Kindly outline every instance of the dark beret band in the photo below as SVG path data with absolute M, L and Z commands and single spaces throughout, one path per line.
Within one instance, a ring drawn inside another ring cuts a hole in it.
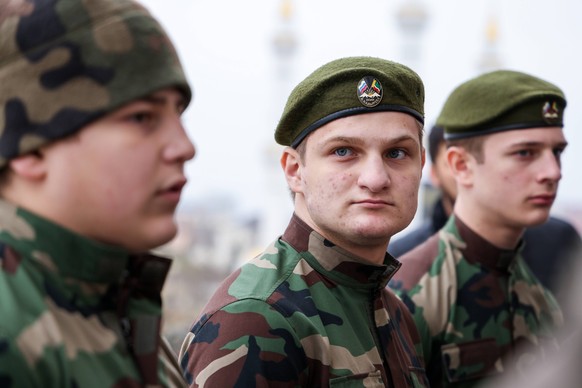
M 379 105 L 379 106 L 372 108 L 361 107 L 351 108 L 336 112 L 329 115 L 318 120 L 303 130 L 291 144 L 291 147 L 295 148 L 312 132 L 318 128 L 334 120 L 345 117 L 360 114 L 385 111 L 393 111 L 406 113 L 413 116 L 424 125 L 424 118 L 420 113 L 410 108 L 398 105 Z

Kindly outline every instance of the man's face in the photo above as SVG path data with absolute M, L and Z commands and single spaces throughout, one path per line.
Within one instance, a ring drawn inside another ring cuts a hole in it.
M 305 155 L 298 171 L 298 184 L 289 186 L 296 192 L 296 211 L 300 217 L 323 236 L 353 253 L 366 258 L 372 250 L 384 253 L 390 237 L 405 228 L 412 220 L 416 211 L 419 186 L 424 159 L 424 153 L 419 136 L 419 124 L 409 115 L 398 112 L 378 112 L 345 117 L 335 120 L 319 128 L 306 139 Z
M 558 184 L 561 177 L 561 169 L 560 156 L 567 144 L 561 128 L 554 127 L 550 128 L 538 128 L 506 131 L 487 136 L 483 145 L 483 163 L 472 162 L 473 170 L 472 174 L 473 184 L 471 195 L 474 199 L 475 209 L 479 209 L 483 221 L 490 227 L 503 226 L 515 228 L 522 228 L 542 223 L 547 220 L 558 189 Z
M 49 189 L 55 209 L 51 218 L 79 233 L 102 242 L 121 246 L 134 251 L 147 250 L 168 242 L 176 233 L 174 214 L 182 189 L 186 182 L 183 170 L 184 163 L 195 155 L 195 150 L 182 125 L 180 117 L 183 109 L 182 95 L 173 89 L 163 89 L 145 98 L 132 102 L 83 128 L 74 136 L 50 144 L 43 152 L 47 165 Z

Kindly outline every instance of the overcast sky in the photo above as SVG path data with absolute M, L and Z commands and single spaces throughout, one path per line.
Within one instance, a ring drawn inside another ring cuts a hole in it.
M 316 68 L 329 61 L 343 56 L 364 55 L 378 56 L 407 64 L 419 73 L 425 82 L 427 127 L 434 121 L 446 97 L 455 86 L 479 73 L 478 65 L 487 45 L 486 33 L 489 20 L 496 19 L 498 27 L 497 49 L 504 68 L 525 71 L 555 83 L 565 91 L 568 100 L 565 134 L 570 144 L 563 158 L 563 177 L 555 209 L 565 209 L 582 200 L 582 58 L 579 47 L 582 36 L 582 1 L 576 0 L 471 0 L 418 0 L 425 8 L 428 18 L 422 35 L 418 61 L 405 56 L 403 48 L 407 40 L 396 23 L 396 12 L 407 0 L 292 0 L 292 17 L 289 26 L 283 25 L 280 13 L 281 0 L 142 0 L 160 21 L 174 41 L 195 92 L 195 98 L 185 115 L 184 121 L 197 148 L 197 157 L 187 167 L 188 180 L 185 202 L 228 197 L 242 214 L 278 207 L 288 213 L 291 203 L 285 193 L 285 184 L 277 160 L 279 150 L 274 143 L 273 133 L 286 98 L 292 87 Z M 278 64 L 272 40 L 283 28 L 289 28 L 296 38 L 297 46 L 286 81 L 278 77 Z

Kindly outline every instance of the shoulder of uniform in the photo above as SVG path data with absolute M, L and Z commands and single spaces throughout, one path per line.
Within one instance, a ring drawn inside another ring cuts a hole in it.
M 429 270 L 438 256 L 439 248 L 439 238 L 438 234 L 433 234 L 430 238 L 398 259 L 402 262 L 402 265 L 392 278 L 389 284 L 391 288 L 404 290 L 408 290 L 415 286 L 419 281 Z

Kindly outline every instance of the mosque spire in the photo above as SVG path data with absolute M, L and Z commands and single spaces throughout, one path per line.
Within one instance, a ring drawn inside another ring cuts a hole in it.
M 499 40 L 500 34 L 498 21 L 496 15 L 492 14 L 488 20 L 484 32 L 484 43 L 481 55 L 477 65 L 479 72 L 489 72 L 500 68 L 502 64 L 499 53 Z

